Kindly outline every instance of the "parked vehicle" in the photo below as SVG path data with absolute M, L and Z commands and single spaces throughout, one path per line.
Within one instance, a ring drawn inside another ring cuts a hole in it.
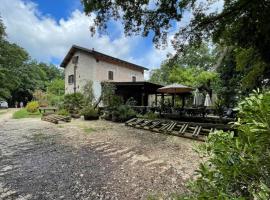
M 0 108 L 8 108 L 8 103 L 5 101 L 0 101 Z

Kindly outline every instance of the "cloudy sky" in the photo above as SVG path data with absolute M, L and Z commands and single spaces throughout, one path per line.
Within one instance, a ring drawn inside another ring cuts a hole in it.
M 95 50 L 150 68 L 156 68 L 160 66 L 161 61 L 165 59 L 168 52 L 173 53 L 173 49 L 170 45 L 166 48 L 161 50 L 154 47 L 151 36 L 146 38 L 139 36 L 127 37 L 123 34 L 123 30 L 120 23 L 112 22 L 109 27 L 108 34 L 104 35 L 96 35 L 92 37 L 89 30 L 89 26 L 93 23 L 93 18 L 84 15 L 80 0 L 1 0 L 0 7 L 0 15 L 5 25 L 9 41 L 14 42 L 26 49 L 30 54 L 33 59 L 48 63 L 59 64 L 69 49 L 73 44 L 80 45 L 87 48 L 95 48 Z M 172 37 L 173 33 L 169 36 Z
M 93 18 L 84 15 L 80 0 L 0 0 L 0 15 L 5 25 L 9 41 L 14 42 L 26 49 L 33 59 L 42 62 L 51 63 L 59 65 L 71 46 L 74 44 L 99 51 L 137 64 L 142 65 L 151 69 L 159 67 L 162 61 L 165 60 L 168 53 L 175 53 L 169 42 L 167 47 L 163 49 L 156 49 L 153 44 L 151 35 L 146 38 L 140 36 L 126 37 L 123 33 L 123 28 L 120 22 L 111 22 L 109 25 L 108 34 L 104 35 L 96 35 L 92 37 L 89 28 L 93 22 Z M 186 23 L 190 20 L 191 15 L 187 12 L 181 24 L 175 24 L 176 28 Z M 218 0 L 212 11 L 218 9 L 222 8 L 223 0 Z M 175 30 L 172 29 L 168 37 L 168 41 L 172 39 Z M 199 1 L 206 3 L 206 0 L 197 0 Z

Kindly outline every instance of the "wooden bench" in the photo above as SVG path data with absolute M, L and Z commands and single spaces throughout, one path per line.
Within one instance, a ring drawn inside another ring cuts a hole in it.
M 54 113 L 56 113 L 58 109 L 59 108 L 53 107 L 41 107 L 40 106 L 39 111 L 42 115 L 42 112 L 44 114 L 49 111 L 50 111 Z

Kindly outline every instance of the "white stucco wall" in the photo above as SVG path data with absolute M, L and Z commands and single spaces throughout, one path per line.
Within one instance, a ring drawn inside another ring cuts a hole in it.
M 132 76 L 136 76 L 136 81 L 144 81 L 144 71 L 140 69 L 134 68 L 130 68 L 102 61 L 97 62 L 95 58 L 88 54 L 81 51 L 79 51 L 74 54 L 74 56 L 79 56 L 77 67 L 76 76 L 76 91 L 81 92 L 83 88 L 87 81 L 92 80 L 93 82 L 93 86 L 95 98 L 98 99 L 101 94 L 101 81 L 108 81 L 108 71 L 114 71 L 114 78 L 113 82 L 128 82 L 132 81 Z M 68 76 L 74 74 L 74 64 L 70 61 L 67 65 L 65 69 L 65 92 L 66 94 L 74 92 L 74 84 L 68 84 Z

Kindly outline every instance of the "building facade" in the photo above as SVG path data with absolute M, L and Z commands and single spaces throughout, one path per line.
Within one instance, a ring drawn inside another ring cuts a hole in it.
M 101 83 L 105 81 L 116 82 L 131 82 L 144 81 L 144 70 L 148 70 L 147 68 L 131 63 L 118 59 L 108 55 L 103 54 L 94 50 L 84 48 L 77 46 L 72 46 L 68 53 L 65 57 L 63 61 L 60 66 L 64 68 L 65 80 L 65 93 L 67 94 L 77 92 L 82 92 L 84 86 L 90 79 L 93 83 L 93 87 L 95 98 L 98 99 L 101 94 Z

